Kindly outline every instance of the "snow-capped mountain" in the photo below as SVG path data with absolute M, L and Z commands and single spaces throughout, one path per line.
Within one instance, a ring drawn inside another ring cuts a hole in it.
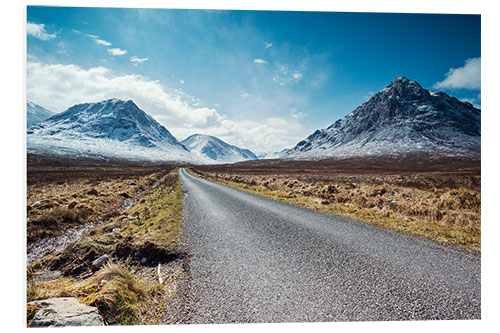
M 452 156 L 480 157 L 481 131 L 481 111 L 468 102 L 462 102 L 442 92 L 428 90 L 423 88 L 416 82 L 400 76 L 382 90 L 349 114 L 326 128 L 317 130 L 286 153 L 283 157 L 291 159 L 328 158 L 375 155 L 397 155 L 421 152 Z
M 208 135 L 198 134 L 193 134 L 180 142 L 189 149 L 191 153 L 197 156 L 202 160 L 208 163 L 231 163 L 240 161 L 257 159 L 257 157 L 254 153 L 247 149 L 243 149 L 233 145 L 231 145 L 216 137 Z
M 271 153 L 264 153 L 257 155 L 258 159 L 279 159 L 283 157 L 286 152 L 288 152 L 289 148 L 285 148 L 280 151 Z
M 111 99 L 96 103 L 86 103 L 74 105 L 65 111 L 50 118 L 28 129 L 27 142 L 28 152 L 44 154 L 71 155 L 88 157 L 99 156 L 119 158 L 165 161 L 169 160 L 182 161 L 195 161 L 196 159 L 168 130 L 143 111 L 132 100 L 126 101 L 115 99 Z
M 28 128 L 35 124 L 39 123 L 55 115 L 56 113 L 45 108 L 37 104 L 30 101 L 27 101 L 27 126 Z

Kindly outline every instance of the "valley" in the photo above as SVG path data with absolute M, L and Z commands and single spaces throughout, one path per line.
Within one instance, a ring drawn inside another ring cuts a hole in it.
M 434 319 L 480 319 L 481 183 L 481 111 L 444 93 L 424 89 L 415 81 L 399 77 L 343 118 L 325 128 L 317 130 L 290 149 L 259 155 L 207 134 L 192 134 L 181 141 L 131 100 L 109 99 L 98 102 L 77 104 L 56 115 L 34 103 L 28 103 L 32 125 L 27 128 L 27 302 L 68 296 L 97 309 L 105 323 L 113 325 L 135 324 Z M 41 308 L 30 302 L 27 317 L 29 323 Z M 310 273 L 317 275 L 318 283 L 311 283 Z M 339 260 L 346 264 L 337 268 Z

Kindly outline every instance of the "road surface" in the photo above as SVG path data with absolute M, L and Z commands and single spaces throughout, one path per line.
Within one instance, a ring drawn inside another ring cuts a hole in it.
M 189 245 L 191 282 L 188 292 L 190 312 L 189 323 L 306 322 L 376 320 L 480 319 L 480 255 L 420 238 L 274 201 L 195 177 L 180 169 L 180 176 L 184 190 L 184 208 L 185 220 L 182 232 Z

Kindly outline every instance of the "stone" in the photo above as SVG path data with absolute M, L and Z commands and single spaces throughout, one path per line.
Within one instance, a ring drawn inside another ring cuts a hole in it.
M 109 257 L 105 254 L 96 259 L 92 262 L 92 267 L 94 270 L 98 270 L 99 269 L 103 266 L 109 261 Z
M 86 193 L 89 195 L 93 195 L 98 196 L 98 194 L 97 190 L 93 188 L 94 189 L 92 189 Z
M 31 306 L 41 307 L 36 313 L 29 325 L 29 327 L 43 327 L 66 326 L 101 326 L 105 325 L 104 321 L 97 308 L 80 303 L 76 298 L 64 297 L 60 298 L 52 298 L 44 300 L 34 301 L 27 304 Z

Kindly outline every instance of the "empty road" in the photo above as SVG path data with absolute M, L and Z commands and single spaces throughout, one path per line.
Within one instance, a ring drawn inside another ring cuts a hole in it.
M 410 236 L 362 223 L 328 215 L 270 200 L 192 176 L 181 168 L 180 175 L 184 190 L 184 208 L 185 220 L 182 232 L 189 246 L 191 280 L 188 291 L 190 313 L 189 323 L 301 322 L 375 320 L 480 319 L 480 255 L 416 237 Z

